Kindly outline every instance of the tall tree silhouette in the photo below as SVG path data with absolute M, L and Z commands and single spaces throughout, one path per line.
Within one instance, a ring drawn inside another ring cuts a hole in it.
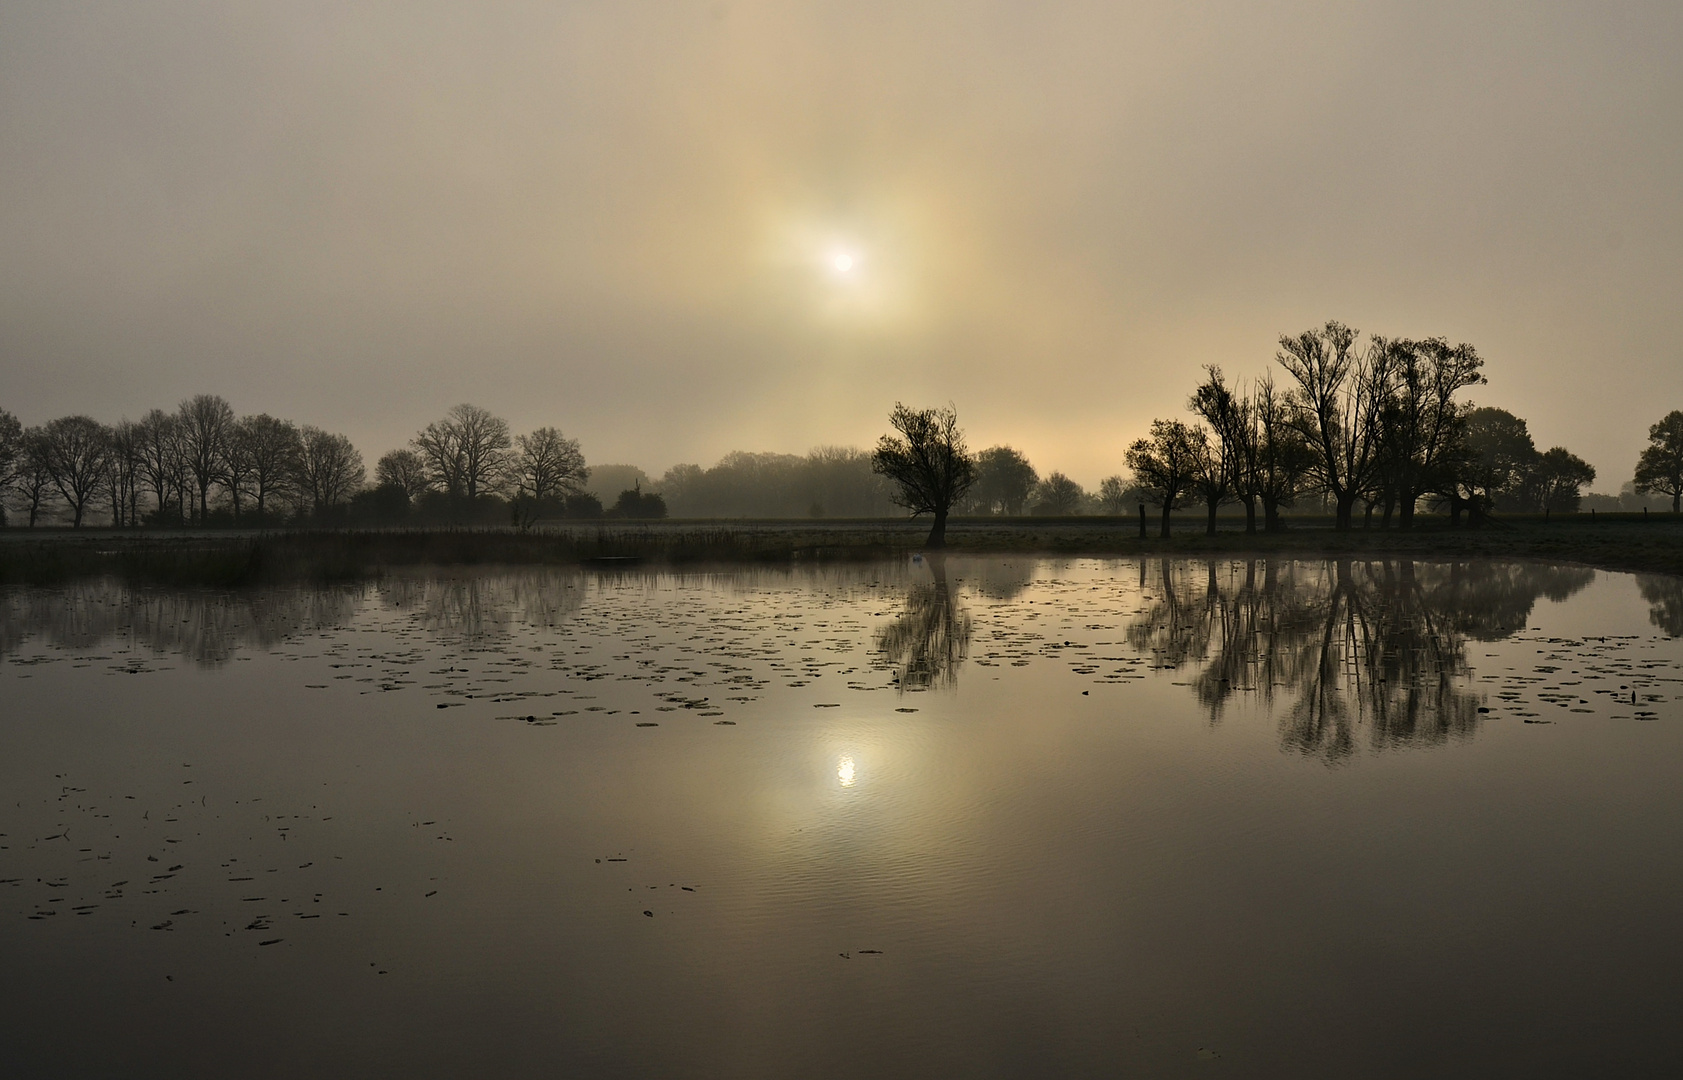
M 1188 425 L 1179 420 L 1159 420 L 1152 421 L 1150 437 L 1137 440 L 1126 451 L 1125 458 L 1137 481 L 1150 492 L 1152 501 L 1161 507 L 1161 536 L 1166 539 L 1170 534 L 1171 513 L 1205 467 L 1210 454 L 1207 436 L 1203 428 Z
M 977 466 L 967 450 L 953 407 L 915 410 L 897 402 L 889 420 L 898 435 L 883 435 L 873 454 L 873 470 L 889 478 L 896 486 L 895 502 L 915 515 L 930 514 L 935 518 L 926 543 L 931 549 L 944 547 L 946 522 L 951 508 L 973 486 Z
M 1683 502 L 1683 411 L 1673 411 L 1649 429 L 1649 445 L 1642 452 L 1635 472 L 1635 487 L 1638 492 L 1671 495 L 1673 512 L 1678 513 Z

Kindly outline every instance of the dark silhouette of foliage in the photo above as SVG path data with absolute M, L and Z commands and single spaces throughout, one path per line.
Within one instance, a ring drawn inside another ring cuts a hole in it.
M 106 429 L 90 417 L 72 416 L 53 420 L 41 431 L 40 444 L 47 472 L 54 486 L 69 506 L 73 516 L 73 528 L 81 528 L 88 503 L 94 498 L 103 479 L 110 452 L 110 441 Z
M 1244 503 L 1248 533 L 1255 533 L 1256 475 L 1258 456 L 1255 424 L 1250 403 L 1226 384 L 1220 366 L 1208 365 L 1206 380 L 1196 388 L 1189 402 L 1189 408 L 1207 422 L 1215 442 L 1192 483 L 1207 504 L 1207 534 L 1214 535 L 1218 506 L 1235 499 Z
M 226 471 L 226 460 L 235 422 L 234 412 L 226 400 L 216 395 L 201 394 L 182 402 L 178 410 L 177 436 L 181 455 L 199 494 L 198 513 L 201 522 L 209 511 L 208 494 L 211 486 L 221 481 Z
M 1442 337 L 1393 343 L 1392 383 L 1382 409 L 1382 443 L 1380 469 L 1387 524 L 1394 504 L 1399 511 L 1399 528 L 1406 530 L 1412 527 L 1415 506 L 1420 498 L 1451 480 L 1464 437 L 1467 408 L 1455 398 L 1460 391 L 1485 381 L 1481 371 L 1483 362 L 1471 344 L 1450 345 Z
M 1078 513 L 1084 508 L 1087 496 L 1082 487 L 1061 472 L 1053 472 L 1037 485 L 1034 491 L 1033 513 L 1044 516 L 1066 516 Z
M 1204 469 L 1209 456 L 1208 438 L 1203 428 L 1187 425 L 1179 420 L 1153 420 L 1150 437 L 1137 440 L 1126 451 L 1126 462 L 1144 489 L 1150 493 L 1150 501 L 1161 508 L 1161 536 L 1167 538 L 1170 534 L 1171 512 Z
M 1292 420 L 1292 411 L 1286 396 L 1278 391 L 1270 373 L 1258 381 L 1252 402 L 1252 419 L 1254 423 L 1255 469 L 1252 483 L 1264 510 L 1264 530 L 1273 533 L 1283 529 L 1280 508 L 1292 506 L 1305 490 L 1313 463 L 1313 453 L 1306 439 Z
M 967 511 L 987 515 L 1020 515 L 1040 480 L 1036 471 L 1022 453 L 1008 446 L 995 446 L 982 451 L 976 457 L 976 479 L 967 499 Z
M 914 517 L 927 513 L 935 518 L 926 543 L 931 549 L 944 546 L 946 521 L 952 508 L 974 484 L 976 473 L 975 461 L 968 455 L 954 407 L 914 410 L 897 403 L 889 419 L 898 436 L 883 435 L 873 455 L 873 470 L 891 480 L 898 489 L 893 500 L 910 511 Z
M 1672 411 L 1649 429 L 1649 445 L 1642 450 L 1636 469 L 1634 482 L 1637 493 L 1655 493 L 1671 496 L 1673 513 L 1678 513 L 1683 505 L 1683 411 Z
M 473 500 L 483 494 L 495 494 L 505 476 L 511 439 L 507 422 L 478 406 L 463 403 L 451 409 L 444 419 L 428 424 L 414 439 L 413 446 L 426 459 L 429 475 L 434 485 L 451 495 Z
M 614 517 L 637 519 L 660 519 L 667 517 L 667 507 L 664 499 L 660 494 L 652 492 L 642 492 L 638 487 L 621 492 L 611 512 Z
M 24 449 L 22 424 L 9 412 L 0 408 L 0 525 L 6 524 L 6 500 L 22 469 Z
M 376 484 L 380 486 L 392 486 L 401 489 L 412 502 L 431 487 L 431 481 L 427 474 L 427 460 L 417 451 L 411 448 L 401 448 L 387 452 L 376 464 L 375 475 Z
M 1293 336 L 1282 336 L 1276 359 L 1298 384 L 1288 399 L 1295 424 L 1313 452 L 1312 471 L 1317 483 L 1335 500 L 1337 529 L 1350 529 L 1355 501 L 1375 487 L 1380 461 L 1383 416 L 1397 350 L 1390 340 L 1372 337 L 1366 349 L 1357 349 L 1358 331 L 1331 320 L 1323 327 Z

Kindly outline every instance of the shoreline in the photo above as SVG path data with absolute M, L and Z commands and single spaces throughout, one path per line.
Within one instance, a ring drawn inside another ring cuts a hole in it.
M 794 565 L 900 557 L 923 551 L 928 525 L 919 519 L 820 521 L 686 520 L 560 523 L 528 530 L 473 528 L 233 531 L 8 528 L 0 531 L 0 585 L 34 585 L 113 575 L 149 583 L 225 587 L 288 579 L 351 580 L 375 576 L 387 569 L 416 566 L 789 564 Z M 1202 516 L 1179 519 L 1170 538 L 1158 538 L 1156 518 L 1142 540 L 1136 518 L 954 519 L 948 523 L 946 553 L 957 555 L 1029 555 L 1045 557 L 1232 556 L 1330 558 L 1407 558 L 1436 561 L 1490 558 L 1583 565 L 1610 571 L 1683 575 L 1683 516 L 1609 515 L 1499 520 L 1476 529 L 1454 528 L 1431 518 L 1407 533 L 1376 528 L 1336 532 L 1325 519 L 1296 519 L 1282 533 L 1245 533 L 1240 519 L 1223 518 L 1215 536 L 1205 535 Z

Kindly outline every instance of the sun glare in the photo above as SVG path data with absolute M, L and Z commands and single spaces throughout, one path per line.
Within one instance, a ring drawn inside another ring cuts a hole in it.
M 853 270 L 856 264 L 855 256 L 847 252 L 837 252 L 831 256 L 830 264 L 838 273 L 846 274 Z

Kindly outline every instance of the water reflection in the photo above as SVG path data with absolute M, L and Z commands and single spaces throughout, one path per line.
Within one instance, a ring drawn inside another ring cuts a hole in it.
M 1523 628 L 1538 598 L 1565 599 L 1594 580 L 1592 570 L 1512 564 L 1417 564 L 1409 560 L 1300 562 L 1265 560 L 1199 563 L 1160 561 L 1155 591 L 1127 631 L 1128 641 L 1164 668 L 1199 665 L 1193 691 L 1215 721 L 1235 695 L 1254 693 L 1276 710 L 1286 747 L 1335 761 L 1354 753 L 1362 726 L 1375 747 L 1437 744 L 1476 727 L 1480 698 L 1467 682 L 1466 640 L 1490 640 Z
M 854 785 L 855 781 L 856 768 L 854 760 L 851 756 L 842 756 L 838 763 L 837 774 L 840 784 L 845 787 L 850 787 Z
M 1636 580 L 1643 599 L 1651 605 L 1649 615 L 1650 622 L 1671 637 L 1683 636 L 1683 577 L 1639 575 Z
M 902 612 L 891 622 L 877 631 L 874 639 L 877 650 L 887 660 L 902 691 L 949 687 L 956 683 L 958 668 L 968 653 L 972 632 L 972 620 L 967 610 L 958 603 L 948 580 L 944 557 L 936 556 L 927 559 L 933 580 L 908 586 Z
M 343 625 L 356 609 L 362 590 L 341 588 L 291 588 L 241 592 L 138 590 L 110 581 L 92 581 L 52 590 L 11 591 L 0 595 L 0 657 L 12 655 L 27 637 L 38 636 L 55 649 L 88 650 L 116 641 L 162 654 L 177 655 L 209 667 L 225 663 L 243 648 L 267 649 L 299 634 Z
M 516 625 L 547 628 L 559 625 L 581 609 L 586 591 L 584 575 L 574 572 L 538 569 L 457 576 L 408 576 L 381 582 L 380 597 L 388 607 L 412 614 L 427 632 L 446 640 L 474 640 L 507 636 Z

